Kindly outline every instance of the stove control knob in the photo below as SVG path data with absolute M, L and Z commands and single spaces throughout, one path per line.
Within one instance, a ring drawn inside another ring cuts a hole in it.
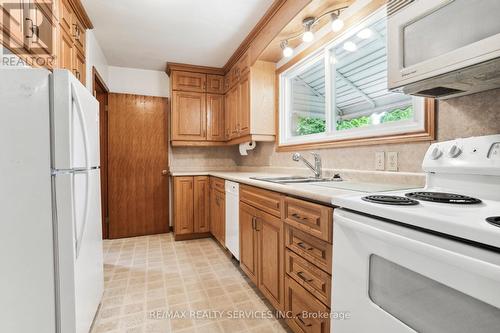
M 448 151 L 448 156 L 451 158 L 455 158 L 459 156 L 462 152 L 462 149 L 458 146 L 455 144 L 451 146 Z
M 431 152 L 430 156 L 432 160 L 436 160 L 440 158 L 442 156 L 442 152 L 440 148 L 439 147 L 435 147 Z

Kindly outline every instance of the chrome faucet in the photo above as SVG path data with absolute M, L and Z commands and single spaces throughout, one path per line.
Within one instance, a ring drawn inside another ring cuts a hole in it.
M 294 161 L 298 162 L 298 161 L 302 160 L 302 161 L 306 166 L 312 170 L 315 176 L 315 178 L 321 178 L 322 176 L 322 167 L 321 158 L 319 154 L 314 152 L 309 153 L 314 156 L 314 166 L 308 161 L 299 153 L 294 153 L 292 157 Z

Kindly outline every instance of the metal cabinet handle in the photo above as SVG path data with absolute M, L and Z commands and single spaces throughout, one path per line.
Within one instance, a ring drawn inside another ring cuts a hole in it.
M 39 28 L 38 26 L 34 24 L 33 20 L 30 18 L 26 18 L 26 22 L 27 20 L 29 24 L 27 31 L 31 32 L 31 34 L 25 36 L 26 38 L 31 39 L 35 37 L 38 39 L 39 32 Z
M 256 230 L 256 217 L 252 217 L 252 229 L 255 230 Z
M 307 221 L 308 219 L 307 217 L 303 217 L 300 215 L 296 213 L 293 213 L 291 216 L 297 219 L 299 219 L 303 221 Z
M 306 277 L 304 272 L 302 271 L 298 272 L 297 274 L 300 278 L 306 282 L 310 282 L 314 281 L 314 279 L 310 279 Z
M 314 250 L 312 249 L 314 248 L 310 246 L 306 246 L 305 243 L 301 242 L 300 242 L 296 244 L 298 245 L 298 246 L 308 251 Z
M 259 218 L 257 217 L 255 217 L 255 229 L 256 231 L 260 231 L 261 229 L 258 228 L 258 222 Z
M 301 314 L 297 314 L 296 317 L 299 322 L 304 326 L 307 327 L 311 327 L 312 325 L 313 324 L 307 323 L 305 323 L 301 316 Z
M 72 24 L 74 28 L 74 32 L 73 37 L 78 40 L 79 40 L 80 36 L 80 32 L 79 28 L 77 24 Z

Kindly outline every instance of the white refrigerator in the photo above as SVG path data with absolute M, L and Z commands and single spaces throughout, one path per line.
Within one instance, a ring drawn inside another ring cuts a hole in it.
M 68 71 L 56 70 L 52 73 L 43 69 L 13 68 L 1 68 L 0 76 L 0 263 L 0 332 L 33 333 L 85 333 L 89 331 L 103 294 L 103 264 L 100 193 L 99 119 L 99 106 L 97 101 L 83 85 Z

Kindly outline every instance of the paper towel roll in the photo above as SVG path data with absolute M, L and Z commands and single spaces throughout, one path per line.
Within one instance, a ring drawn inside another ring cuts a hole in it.
M 243 143 L 239 145 L 239 151 L 242 156 L 247 156 L 248 154 L 248 150 L 253 150 L 256 146 L 256 142 L 254 141 L 249 142 Z

